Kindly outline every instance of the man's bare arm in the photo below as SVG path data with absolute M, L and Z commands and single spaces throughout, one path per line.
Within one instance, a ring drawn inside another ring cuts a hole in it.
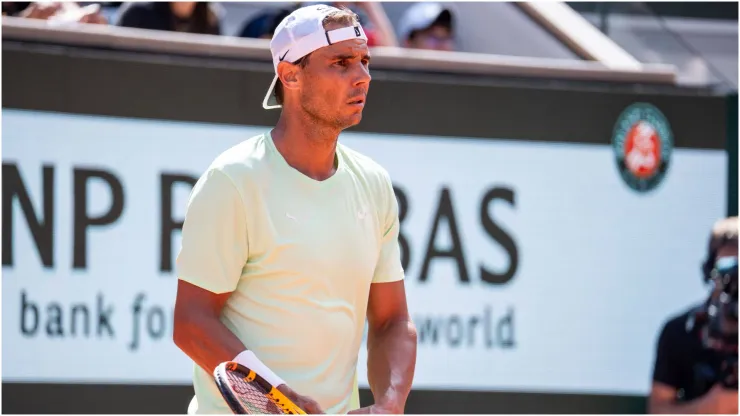
M 177 286 L 177 297 L 175 303 L 175 329 L 173 338 L 176 345 L 196 363 L 210 374 L 224 361 L 230 361 L 247 349 L 238 337 L 220 321 L 221 312 L 231 293 L 217 294 L 201 288 L 179 279 Z M 314 400 L 306 396 L 302 396 L 285 384 L 281 384 L 278 389 L 295 403 L 309 414 L 324 413 L 318 403 Z
M 242 342 L 220 321 L 221 312 L 231 293 L 216 294 L 179 279 L 174 316 L 174 331 L 173 340 L 178 347 L 203 369 L 210 373 L 222 362 L 231 360 L 246 349 Z
M 197 364 L 211 375 L 220 363 L 232 360 L 247 349 L 235 334 L 220 321 L 221 312 L 231 293 L 216 294 L 179 279 L 175 310 L 173 340 L 177 346 Z M 315 414 L 324 413 L 316 401 L 306 396 L 300 395 L 285 384 L 281 384 L 278 389 L 309 414 Z
M 368 306 L 368 380 L 375 402 L 373 410 L 397 414 L 403 413 L 406 401 L 411 389 L 415 369 L 417 346 L 417 334 L 408 312 L 404 284 L 403 280 L 398 282 L 371 284 Z M 369 412 L 370 408 L 363 408 L 355 413 Z

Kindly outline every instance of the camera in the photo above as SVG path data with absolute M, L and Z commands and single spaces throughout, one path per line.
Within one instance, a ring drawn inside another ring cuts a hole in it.
M 704 348 L 708 352 L 707 356 L 712 358 L 700 363 L 695 366 L 696 380 L 700 384 L 699 389 L 705 391 L 715 384 L 720 382 L 725 388 L 738 389 L 738 257 L 719 257 L 710 271 L 708 278 L 713 284 L 714 295 L 705 307 L 695 313 L 693 317 L 693 325 L 696 329 Z

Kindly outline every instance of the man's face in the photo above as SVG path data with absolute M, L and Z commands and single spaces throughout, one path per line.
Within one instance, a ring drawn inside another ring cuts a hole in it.
M 729 280 L 724 280 L 724 284 L 716 284 L 712 296 L 713 301 L 719 300 L 724 303 L 725 310 L 723 310 L 719 313 L 723 314 L 724 318 L 720 320 L 720 328 L 723 334 L 730 335 L 737 334 L 738 324 L 736 319 L 731 318 L 731 313 L 726 313 L 732 310 L 732 303 L 736 305 L 737 293 L 737 275 Z M 738 245 L 730 243 L 722 246 L 717 250 L 716 259 L 726 258 L 730 257 L 734 258 L 738 257 Z M 720 295 L 723 286 L 730 296 L 723 301 Z M 735 301 L 730 300 L 734 297 Z
M 301 70 L 300 95 L 300 102 L 304 111 L 318 121 L 339 129 L 344 129 L 358 124 L 361 120 L 371 78 L 369 72 L 369 63 L 370 59 L 368 47 L 364 40 L 354 39 L 340 42 L 317 50 L 311 54 L 307 66 Z M 332 30 L 343 27 L 339 25 L 328 26 L 326 30 Z
M 716 259 L 724 257 L 738 257 L 738 244 L 730 244 L 721 245 L 716 253 L 715 258 Z M 711 295 L 712 299 L 716 299 L 717 296 L 719 296 L 721 287 L 716 285 Z
M 444 25 L 436 24 L 424 30 L 416 32 L 412 39 L 409 39 L 406 46 L 412 48 L 431 50 L 450 51 L 454 51 L 454 42 L 450 28 Z

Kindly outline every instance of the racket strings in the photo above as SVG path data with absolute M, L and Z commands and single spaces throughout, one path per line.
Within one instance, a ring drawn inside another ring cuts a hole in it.
M 227 371 L 228 383 L 238 401 L 242 404 L 249 414 L 283 414 L 282 410 L 266 396 L 264 391 L 255 383 L 251 382 L 245 380 L 245 375 L 238 372 Z

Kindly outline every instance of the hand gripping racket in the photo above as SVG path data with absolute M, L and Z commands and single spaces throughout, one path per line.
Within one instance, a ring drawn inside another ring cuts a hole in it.
M 220 364 L 214 371 L 215 382 L 220 392 L 228 405 L 235 414 L 306 414 L 306 412 L 296 405 L 281 392 L 254 371 L 236 362 L 231 361 Z

